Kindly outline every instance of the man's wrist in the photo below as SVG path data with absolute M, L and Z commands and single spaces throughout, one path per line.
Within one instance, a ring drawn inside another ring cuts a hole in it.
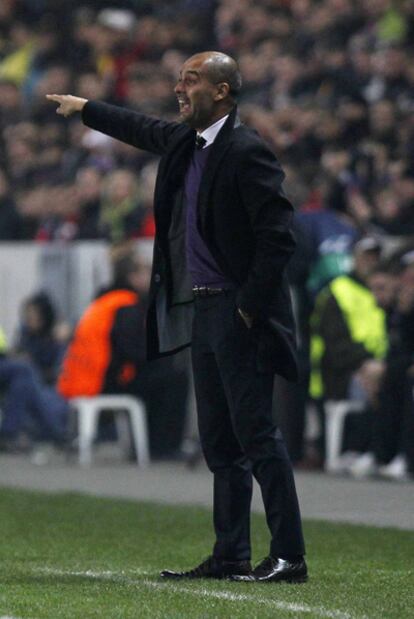
M 76 111 L 82 112 L 82 111 L 84 107 L 88 101 L 88 99 L 79 98 L 80 100 L 78 106 L 78 110 Z

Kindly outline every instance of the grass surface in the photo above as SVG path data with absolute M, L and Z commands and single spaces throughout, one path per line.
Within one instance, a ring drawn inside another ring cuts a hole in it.
M 72 494 L 50 495 L 31 492 L 0 489 L 0 617 L 67 619 L 147 619 L 216 619 L 317 618 L 350 619 L 356 618 L 405 619 L 414 618 L 414 532 L 317 522 L 305 522 L 310 580 L 304 585 L 231 583 L 222 581 L 203 581 L 172 583 L 161 581 L 158 576 L 160 568 L 191 568 L 208 554 L 213 542 L 210 511 L 200 508 L 160 506 L 153 504 L 95 498 Z M 256 514 L 252 524 L 255 561 L 267 555 L 268 535 L 264 518 Z

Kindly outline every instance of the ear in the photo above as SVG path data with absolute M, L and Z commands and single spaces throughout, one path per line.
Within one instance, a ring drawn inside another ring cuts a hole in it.
M 217 90 L 216 94 L 214 97 L 214 101 L 219 101 L 224 99 L 229 95 L 230 87 L 228 83 L 224 82 L 217 84 Z

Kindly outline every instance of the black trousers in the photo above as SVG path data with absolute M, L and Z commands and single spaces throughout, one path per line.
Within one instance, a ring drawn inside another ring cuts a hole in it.
M 385 374 L 378 399 L 379 403 L 372 416 L 372 448 L 378 461 L 382 463 L 389 463 L 397 454 L 402 453 L 407 457 L 408 465 L 410 472 L 414 472 L 414 382 L 413 378 L 407 375 L 407 368 L 395 366 L 388 369 Z
M 299 509 L 291 465 L 283 439 L 272 418 L 273 374 L 257 373 L 257 326 L 248 329 L 236 311 L 235 292 L 229 291 L 215 296 L 196 298 L 192 348 L 192 356 L 200 438 L 207 465 L 214 475 L 214 523 L 216 538 L 213 554 L 218 558 L 230 560 L 243 560 L 251 558 L 250 537 L 250 509 L 252 493 L 252 473 L 260 485 L 268 524 L 271 534 L 270 554 L 274 557 L 305 554 Z

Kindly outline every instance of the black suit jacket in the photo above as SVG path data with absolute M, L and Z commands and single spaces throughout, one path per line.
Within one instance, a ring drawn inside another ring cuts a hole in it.
M 274 154 L 255 132 L 240 123 L 235 107 L 214 141 L 201 182 L 198 203 L 198 221 L 200 232 L 212 254 L 225 275 L 237 284 L 238 289 L 237 300 L 238 306 L 254 317 L 259 335 L 258 370 L 274 371 L 290 379 L 297 379 L 293 316 L 285 267 L 295 248 L 295 242 L 290 228 L 293 209 L 282 189 L 284 174 Z M 84 107 L 82 114 L 84 124 L 134 146 L 161 155 L 154 197 L 154 210 L 157 232 L 154 247 L 154 256 L 147 325 L 148 358 L 153 358 L 174 352 L 190 344 L 193 301 L 191 286 L 185 266 L 185 219 L 183 193 L 183 182 L 194 146 L 195 132 L 184 124 L 164 121 L 125 109 L 90 101 Z

